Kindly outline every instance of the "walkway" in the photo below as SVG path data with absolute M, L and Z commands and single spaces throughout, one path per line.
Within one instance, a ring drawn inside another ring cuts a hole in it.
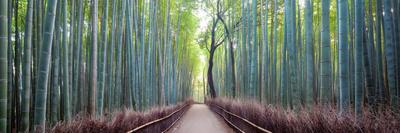
M 233 133 L 234 131 L 226 124 L 222 118 L 210 110 L 208 106 L 204 104 L 193 104 L 176 125 L 171 129 L 171 133 Z

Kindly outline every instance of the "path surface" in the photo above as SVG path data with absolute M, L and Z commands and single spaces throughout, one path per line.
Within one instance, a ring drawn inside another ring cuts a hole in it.
M 232 133 L 234 132 L 224 121 L 221 117 L 211 111 L 207 105 L 203 104 L 193 104 L 176 125 L 171 129 L 171 133 Z

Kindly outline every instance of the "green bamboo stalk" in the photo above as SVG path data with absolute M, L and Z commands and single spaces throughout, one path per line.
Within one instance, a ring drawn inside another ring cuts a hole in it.
M 132 21 L 132 19 L 135 17 L 131 14 L 133 14 L 132 9 L 134 6 L 131 0 L 127 0 L 126 3 L 128 6 L 127 10 L 126 11 L 127 16 L 126 23 L 127 30 L 126 33 L 126 41 L 127 47 L 126 52 L 127 58 L 126 56 L 127 62 L 126 68 L 127 66 L 126 79 L 127 84 L 126 91 L 127 89 L 126 93 L 128 96 L 126 100 L 127 101 L 126 106 L 130 108 L 134 108 L 135 105 L 134 104 L 135 102 L 134 97 L 135 99 L 134 86 L 134 61 L 133 55 L 135 54 L 133 46 L 133 35 L 134 27 Z
M 306 82 L 305 97 L 307 105 L 310 106 L 314 103 L 312 103 L 313 96 L 313 92 L 314 72 L 313 74 L 314 68 L 314 57 L 313 40 L 313 36 L 312 32 L 313 26 L 312 21 L 313 23 L 312 13 L 312 9 L 311 0 L 306 0 L 305 3 L 305 36 L 306 42 L 305 40 L 306 46 Z
M 78 113 L 80 111 L 81 107 L 82 101 L 79 101 L 79 99 L 82 93 L 80 93 L 82 84 L 81 86 L 82 58 L 82 53 L 83 44 L 82 46 L 83 28 L 83 4 L 83 0 L 79 0 L 78 3 L 78 16 L 77 35 L 77 39 L 76 48 L 73 50 L 77 50 L 76 51 L 74 55 L 74 60 L 76 60 L 74 66 L 75 64 L 74 73 L 74 80 L 73 87 L 72 89 L 74 90 L 73 97 L 75 97 L 72 105 L 75 109 L 74 108 L 74 113 Z
M 181 22 L 182 12 L 183 12 L 181 8 L 179 8 L 178 18 L 177 27 L 178 25 L 176 36 L 175 45 L 174 49 L 177 51 L 174 53 L 175 57 L 173 61 L 173 72 L 172 78 L 173 82 L 172 82 L 171 99 L 171 103 L 176 103 L 176 98 L 177 80 L 177 73 L 178 71 L 176 70 L 178 65 L 178 59 L 175 58 L 179 58 L 179 37 L 181 30 Z
M 46 17 L 44 33 L 43 39 L 43 43 L 41 47 L 39 64 L 39 68 L 38 86 L 35 95 L 35 103 L 34 126 L 34 131 L 37 132 L 45 132 L 45 127 L 46 117 L 45 119 L 46 109 L 47 92 L 48 80 L 49 68 L 51 52 L 52 43 L 54 27 L 55 15 L 56 10 L 57 0 L 49 0 L 47 5 Z
M 354 66 L 355 74 L 354 72 L 355 77 L 354 82 L 355 86 L 355 110 L 356 116 L 360 116 L 362 112 L 362 107 L 363 91 L 364 87 L 363 82 L 363 67 L 362 63 L 363 43 L 363 24 L 364 20 L 362 12 L 363 8 L 364 0 L 355 0 L 355 22 L 354 20 L 355 28 L 355 48 L 354 52 L 355 52 L 354 60 L 355 62 Z
M 122 103 L 122 99 L 120 99 L 122 94 L 122 86 L 121 88 L 122 80 L 121 76 L 122 74 L 122 51 L 123 39 L 124 23 L 123 19 L 124 21 L 126 7 L 125 0 L 122 0 L 121 6 L 122 4 L 122 9 L 119 16 L 119 25 L 118 23 L 119 29 L 117 35 L 118 39 L 117 46 L 116 66 L 115 85 L 115 90 L 116 94 L 114 98 L 116 103 L 117 108 L 118 107 L 121 107 Z
M 134 67 L 134 89 L 133 93 L 134 99 L 134 108 L 135 110 L 139 110 L 139 106 L 140 102 L 139 98 L 140 94 L 139 90 L 140 84 L 140 80 L 139 76 L 140 72 L 140 65 L 139 63 L 140 55 L 139 46 L 140 48 L 139 22 L 139 8 L 138 10 L 139 2 L 137 1 L 133 1 L 133 12 L 134 32 L 135 41 L 134 52 L 135 52 L 134 56 L 134 63 L 135 63 L 133 67 Z
M 69 90 L 69 95 L 72 98 L 68 98 L 66 97 L 62 99 L 71 99 L 69 100 L 68 109 L 66 106 L 68 105 L 63 105 L 65 106 L 64 111 L 64 120 L 68 120 L 73 110 L 73 108 L 75 104 L 75 100 L 76 96 L 75 95 L 76 89 L 74 83 L 75 74 L 74 72 L 76 68 L 75 66 L 76 60 L 76 43 L 75 39 L 76 33 L 75 34 L 76 19 L 75 21 L 76 13 L 75 9 L 76 7 L 75 0 L 71 0 L 70 11 L 70 23 L 69 39 L 68 54 L 64 53 L 64 54 L 69 56 L 64 61 L 68 63 L 68 74 L 65 74 L 68 79 L 63 82 L 68 82 L 68 84 L 64 86 L 64 90 L 65 89 Z M 65 13 L 66 16 L 63 17 L 68 17 Z
M 50 89 L 50 120 L 51 124 L 55 124 L 59 119 L 59 111 L 60 91 L 59 85 L 60 59 L 60 47 L 59 47 L 61 40 L 61 18 L 62 20 L 61 11 L 61 2 L 58 2 L 57 5 L 56 17 L 55 24 L 55 30 L 54 34 L 52 50 L 51 55 L 51 75 L 50 80 L 51 84 Z
M 36 27 L 37 31 L 36 29 L 37 42 L 36 41 L 37 48 L 36 53 L 36 57 L 33 62 L 37 62 L 34 69 L 33 70 L 35 71 L 35 75 L 33 76 L 34 86 L 32 86 L 32 93 L 33 99 L 32 97 L 33 103 L 32 101 L 33 106 L 32 107 L 36 106 L 35 105 L 36 94 L 36 90 L 38 86 L 38 81 L 40 73 L 39 72 L 39 66 L 40 58 L 41 48 L 43 41 L 43 22 L 45 18 L 43 17 L 44 13 L 44 8 L 45 8 L 43 0 L 36 0 L 36 22 L 37 20 Z M 32 119 L 30 127 L 33 127 L 34 123 L 34 120 Z M 32 108 L 31 113 L 34 113 L 34 108 Z
M 383 105 L 384 101 L 384 91 L 383 68 L 383 63 L 384 59 L 381 57 L 383 56 L 382 53 L 382 6 L 376 6 L 376 13 L 375 11 L 376 17 L 376 23 L 375 27 L 376 33 L 376 54 L 375 62 L 377 65 L 377 80 L 378 82 L 376 96 L 377 94 L 377 103 L 381 105 Z M 382 1 L 378 0 L 377 0 L 375 5 L 382 5 Z
M 296 102 L 295 105 L 297 105 L 297 102 L 299 97 L 297 89 L 298 88 L 297 86 L 296 77 L 297 71 L 296 67 L 297 63 L 296 56 L 296 47 L 295 42 L 296 44 L 295 37 L 296 39 L 295 31 L 296 33 L 295 28 L 296 24 L 294 23 L 296 22 L 295 17 L 295 11 L 294 0 L 287 0 L 288 4 L 287 7 L 289 11 L 288 14 L 287 37 L 288 48 L 289 62 L 289 67 L 288 72 L 289 70 L 289 91 L 288 89 L 289 94 L 288 95 L 290 106 L 291 107 L 293 106 L 293 102 Z
M 286 72 L 287 64 L 286 66 L 287 62 L 286 60 L 287 56 L 287 30 L 287 19 L 286 15 L 285 15 L 284 20 L 285 21 L 284 26 L 284 33 L 283 46 L 281 52 L 281 62 L 280 81 L 280 100 L 279 98 L 280 105 L 284 107 L 285 108 L 287 108 L 288 104 L 288 96 L 287 79 L 287 70 Z M 288 12 L 288 10 L 289 9 L 285 8 L 285 14 Z
M 392 108 L 392 109 L 396 110 L 398 105 L 398 99 L 396 95 L 397 91 L 396 79 L 395 56 L 395 50 L 394 37 L 393 35 L 394 31 L 393 24 L 392 26 L 393 20 L 391 10 L 392 10 L 391 5 L 392 5 L 391 0 L 384 0 L 384 10 L 383 10 L 385 14 L 383 17 L 384 25 L 384 41 L 385 53 L 387 65 L 386 65 L 388 85 L 390 97 L 390 104 Z
M 13 61 L 14 55 L 13 53 L 14 51 L 12 47 L 13 43 L 12 42 L 12 35 L 11 37 L 12 29 L 12 13 L 13 15 L 12 8 L 13 10 L 12 4 L 12 0 L 8 0 L 8 4 L 7 8 L 8 8 L 7 24 L 8 36 L 7 35 L 8 43 L 8 64 L 7 81 L 8 79 L 7 86 L 8 84 L 7 96 L 7 123 L 10 123 L 10 124 L 7 124 L 7 132 L 11 132 L 11 121 L 12 107 L 12 103 L 11 105 L 12 99 L 12 89 L 14 88 L 13 83 L 14 85 L 13 72 L 13 66 L 14 62 Z
M 240 84 L 241 84 L 239 88 L 240 88 L 239 91 L 240 97 L 243 93 L 244 95 L 243 91 L 245 87 L 245 80 L 246 74 L 244 67 L 245 69 L 245 60 L 246 54 L 245 54 L 246 36 L 246 26 L 245 21 L 246 23 L 245 5 L 245 0 L 241 0 L 241 16 L 242 14 L 241 27 L 242 30 L 241 35 L 240 51 L 239 55 L 240 63 L 240 67 L 237 69 L 241 70 L 239 72 L 244 76 L 240 76 Z
M 339 22 L 339 70 L 339 76 L 340 100 L 339 107 L 340 113 L 345 113 L 349 111 L 349 107 L 350 103 L 349 100 L 349 96 L 348 71 L 348 62 L 349 58 L 348 51 L 348 27 L 347 23 L 348 19 L 348 1 L 346 0 L 339 0 L 338 7 L 339 14 L 338 18 Z
M 92 41 L 91 50 L 91 72 L 90 87 L 88 96 L 89 100 L 88 110 L 90 115 L 94 116 L 96 112 L 95 113 L 96 107 L 96 100 L 97 80 L 97 57 L 98 59 L 97 52 L 97 34 L 98 28 L 97 30 L 98 20 L 98 0 L 93 0 L 91 10 L 92 8 L 92 21 L 91 19 L 92 27 L 92 36 L 91 43 Z
M 19 11 L 18 13 L 19 5 L 19 0 L 15 0 L 13 1 L 14 15 L 14 21 L 15 25 L 14 27 L 15 33 L 14 50 L 14 70 L 15 72 L 13 73 L 14 83 L 12 90 L 12 94 L 11 99 L 12 100 L 11 105 L 12 110 L 11 117 L 11 128 L 14 129 L 19 129 L 20 111 L 20 101 L 19 103 L 20 95 L 20 91 L 22 83 L 20 79 L 21 79 L 21 64 L 22 48 L 20 36 L 19 27 Z
M 67 0 L 63 0 L 62 8 L 63 16 L 63 24 L 62 51 L 61 55 L 63 56 L 61 57 L 62 63 L 62 75 L 63 73 L 62 82 L 62 93 L 61 98 L 63 110 L 62 111 L 63 116 L 62 119 L 66 121 L 68 121 L 69 120 L 71 116 L 70 107 L 70 100 L 69 96 L 70 96 L 69 77 L 69 65 L 68 55 L 69 47 L 67 44 Z M 71 19 L 71 23 L 73 22 Z M 72 27 L 71 25 L 71 29 L 72 31 Z
M 7 85 L 8 79 L 7 81 L 8 75 L 8 63 L 7 59 L 8 59 L 7 53 L 8 43 L 7 44 L 8 33 L 7 29 L 8 21 L 7 14 L 8 10 L 7 6 L 8 6 L 7 0 L 1 0 L 0 3 L 1 6 L 0 11 L 0 132 L 7 132 L 7 92 L 8 88 Z
M 330 37 L 330 21 L 329 16 L 330 0 L 322 0 L 322 16 L 321 43 L 321 47 L 320 68 L 320 102 L 323 104 L 328 104 L 332 102 L 332 98 L 333 98 L 332 94 L 331 73 L 331 58 Z
M 29 109 L 30 105 L 31 87 L 31 71 L 32 53 L 31 49 L 32 45 L 32 31 L 33 11 L 33 0 L 28 0 L 27 10 L 25 24 L 24 52 L 23 73 L 23 82 L 24 80 L 23 92 L 21 112 L 21 126 L 20 131 L 23 132 L 28 132 L 29 130 L 29 119 L 30 115 L 29 114 L 30 110 Z
M 152 74 L 151 70 L 152 70 L 151 66 L 152 56 L 153 51 L 152 50 L 152 43 L 153 39 L 152 38 L 153 34 L 152 34 L 154 27 L 153 23 L 154 23 L 152 12 L 153 12 L 153 1 L 150 0 L 149 5 L 149 25 L 148 40 L 148 44 L 147 48 L 148 48 L 147 52 L 146 75 L 146 84 L 145 84 L 147 88 L 145 91 L 145 98 L 147 97 L 151 97 L 151 91 L 153 90 L 152 85 L 154 83 L 150 82 L 154 79 L 152 79 Z M 145 99 L 145 102 L 144 101 L 145 107 L 149 107 L 151 103 L 149 102 L 152 102 L 151 99 Z
M 372 0 L 368 0 L 368 19 L 367 17 L 368 24 L 368 36 L 367 33 L 364 35 L 369 37 L 368 38 L 368 42 L 369 43 L 365 42 L 364 55 L 364 65 L 366 69 L 365 80 L 366 88 L 367 92 L 371 92 L 367 94 L 368 106 L 372 109 L 376 111 L 378 107 L 376 103 L 378 97 L 377 96 L 377 89 L 376 82 L 378 78 L 375 77 L 377 77 L 376 72 L 376 65 L 378 64 L 373 63 L 375 58 L 376 58 L 374 36 L 374 24 L 372 10 Z M 363 40 L 367 41 L 367 38 Z
M 273 30 L 273 32 L 271 32 L 271 38 L 273 33 L 273 39 L 270 39 L 273 41 L 273 54 L 272 73 L 272 77 L 276 77 L 277 78 L 272 78 L 273 84 L 271 88 L 273 91 L 273 96 L 272 103 L 275 104 L 277 103 L 277 96 L 275 96 L 277 91 L 278 91 L 277 89 L 278 83 L 276 82 L 280 80 L 277 80 L 278 75 L 277 72 L 277 46 L 277 34 L 278 36 L 277 27 L 277 0 L 274 0 L 274 11 L 273 24 L 273 28 L 270 30 Z
M 102 61 L 100 71 L 100 80 L 99 87 L 97 93 L 97 102 L 96 107 L 97 115 L 101 116 L 103 114 L 104 100 L 103 102 L 104 97 L 104 93 L 105 83 L 106 74 L 107 50 L 107 34 L 108 26 L 107 28 L 108 12 L 108 0 L 106 0 L 104 1 L 103 10 L 103 16 L 101 24 L 102 24 L 101 30 L 101 36 L 102 36 L 101 40 L 100 44 L 101 43 L 103 48 L 102 51 Z
M 107 82 L 108 88 L 107 86 L 108 92 L 108 110 L 111 111 L 111 110 L 115 104 L 114 103 L 114 95 L 113 93 L 115 85 L 114 87 L 115 82 L 114 84 L 113 80 L 114 82 L 114 62 L 115 36 L 115 31 L 117 30 L 111 30 L 110 36 L 110 47 L 108 48 L 109 50 L 109 62 L 107 67 L 109 71 L 108 73 L 109 75 L 107 79 L 108 83 Z M 116 1 L 112 1 L 112 20 L 111 29 L 116 29 L 117 10 L 117 5 Z
M 266 102 L 270 102 L 270 90 L 268 82 L 269 80 L 269 56 L 268 37 L 268 0 L 266 0 L 265 3 L 265 11 L 261 11 L 262 32 L 262 38 L 263 42 L 262 47 L 262 69 L 261 85 L 262 86 L 261 88 L 263 93 L 261 94 L 262 96 L 262 101 Z M 261 4 L 264 2 L 261 0 Z M 265 17 L 264 19 L 262 18 Z

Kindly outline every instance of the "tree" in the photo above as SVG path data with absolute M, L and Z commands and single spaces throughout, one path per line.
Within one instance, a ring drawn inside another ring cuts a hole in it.
M 314 68 L 314 58 L 313 53 L 314 55 L 313 42 L 313 36 L 312 31 L 313 27 L 312 22 L 313 22 L 312 15 L 312 10 L 311 1 L 309 0 L 305 0 L 305 33 L 306 53 L 306 85 L 305 94 L 306 100 L 307 105 L 311 105 L 313 104 L 312 100 L 313 92 L 314 72 L 313 74 Z
M 78 6 L 77 33 L 77 42 L 74 46 L 74 53 L 73 57 L 74 61 L 74 73 L 72 93 L 73 97 L 75 97 L 73 101 L 72 100 L 72 105 L 75 109 L 74 108 L 74 113 L 76 113 L 79 111 L 81 103 L 78 100 L 80 94 L 79 91 L 81 86 L 80 83 L 81 82 L 80 79 L 82 59 L 81 60 L 82 56 L 82 35 L 83 11 L 83 0 L 78 0 Z
M 21 77 L 21 64 L 22 48 L 20 36 L 19 27 L 19 17 L 18 19 L 19 13 L 18 11 L 19 7 L 19 0 L 15 0 L 12 6 L 13 6 L 15 26 L 14 28 L 15 32 L 14 50 L 14 66 L 13 66 L 15 73 L 14 71 L 13 75 L 14 80 L 13 85 L 14 83 L 10 97 L 11 103 L 11 122 L 10 124 L 12 129 L 18 129 L 19 125 L 20 115 L 19 116 L 20 110 L 20 103 L 18 102 L 20 98 L 20 93 L 21 83 L 22 83 L 20 79 Z
M 61 55 L 63 56 L 61 57 L 62 63 L 62 75 L 63 73 L 62 82 L 62 93 L 61 97 L 63 110 L 62 112 L 63 116 L 62 120 L 69 120 L 71 116 L 70 105 L 70 97 L 69 74 L 69 58 L 68 60 L 69 47 L 67 44 L 67 0 L 63 0 L 62 8 L 63 16 L 63 24 L 62 51 Z M 72 25 L 71 27 L 71 31 L 73 31 L 72 29 Z M 71 19 L 71 23 L 73 22 Z M 74 41 L 72 40 L 71 40 L 69 41 Z
M 7 6 L 8 6 L 7 0 L 1 0 L 0 2 L 1 7 L 0 12 L 0 131 L 3 132 L 7 132 L 7 85 L 8 69 L 7 71 L 8 66 L 7 59 L 8 59 L 7 54 L 8 52 L 7 47 L 7 41 L 8 33 L 7 29 L 8 21 L 7 14 L 8 10 Z
M 92 0 L 92 8 L 91 6 L 92 12 L 92 21 L 91 19 L 92 27 L 92 36 L 91 42 L 92 40 L 91 51 L 91 76 L 89 93 L 89 97 L 88 113 L 93 116 L 94 115 L 95 115 L 96 100 L 97 80 L 97 56 L 98 58 L 97 51 L 97 33 L 98 13 L 98 1 L 96 0 Z
M 339 105 L 341 113 L 345 113 L 349 111 L 349 107 L 350 103 L 349 98 L 349 94 L 348 73 L 348 68 L 347 70 L 348 64 L 348 27 L 347 23 L 348 19 L 348 1 L 346 0 L 339 0 L 338 7 L 339 14 L 338 18 L 339 22 L 339 70 L 339 79 L 340 97 L 340 101 Z
M 49 111 L 50 117 L 50 122 L 51 124 L 55 124 L 59 119 L 59 112 L 60 90 L 59 86 L 60 82 L 59 77 L 60 73 L 60 57 L 61 27 L 61 21 L 62 17 L 61 12 L 61 3 L 63 2 L 57 2 L 57 7 L 55 25 L 55 29 L 54 33 L 52 49 L 51 56 L 51 61 L 50 59 L 51 64 L 50 71 L 50 75 L 51 75 L 49 80 L 50 84 L 50 90 L 49 88 L 50 94 L 50 99 L 49 97 L 50 105 Z
M 123 34 L 124 28 L 123 30 L 124 21 L 123 21 L 125 16 L 126 4 L 123 4 L 127 0 L 122 0 L 122 6 L 121 12 L 119 15 L 119 21 L 118 26 L 119 26 L 117 35 L 118 39 L 117 41 L 116 60 L 116 65 L 115 86 L 115 91 L 116 96 L 114 97 L 117 107 L 121 106 L 122 104 L 121 100 L 120 100 L 118 95 L 122 95 L 122 86 L 121 88 L 122 82 L 122 76 L 121 78 L 122 72 L 122 52 L 123 38 Z
M 9 123 L 11 123 L 12 109 L 12 91 L 14 87 L 13 68 L 14 67 L 8 67 L 8 74 L 7 80 L 8 80 L 7 84 L 8 86 L 7 94 L 7 131 L 10 132 L 12 128 L 11 129 L 11 124 L 8 124 Z M 8 49 L 10 49 L 6 52 L 8 52 L 8 66 L 14 66 L 14 60 L 13 62 L 14 57 L 14 53 L 12 40 L 11 38 L 12 38 L 10 34 L 12 34 L 12 24 L 13 6 L 13 2 L 9 0 L 8 3 L 9 4 L 7 8 L 8 8 L 8 14 L 7 18 L 8 28 Z
M 299 96 L 300 98 L 297 83 L 297 77 L 296 79 L 297 73 L 297 62 L 296 43 L 295 38 L 296 40 L 296 33 L 295 35 L 296 30 L 295 28 L 296 26 L 295 21 L 296 23 L 295 16 L 295 11 L 294 0 L 287 0 L 285 2 L 288 13 L 286 14 L 287 16 L 287 20 L 285 21 L 287 25 L 286 29 L 288 48 L 289 62 L 288 60 L 289 66 L 289 75 L 290 75 L 288 92 L 289 98 L 288 96 L 289 100 L 290 107 L 293 107 L 293 102 L 296 102 L 296 106 L 298 101 L 300 101 Z
M 106 0 L 104 1 L 103 10 L 103 16 L 101 24 L 101 42 L 100 42 L 102 46 L 102 59 L 100 68 L 100 81 L 99 85 L 100 85 L 97 92 L 97 102 L 96 107 L 97 115 L 102 115 L 103 113 L 103 109 L 104 103 L 103 98 L 104 100 L 104 94 L 106 73 L 107 55 L 107 48 L 108 44 L 107 35 L 108 25 L 107 27 L 108 13 L 108 0 Z
M 245 0 L 242 0 L 241 3 L 241 12 L 242 18 L 241 25 L 242 29 L 241 46 L 239 55 L 242 55 L 241 58 L 239 58 L 241 62 L 240 69 L 241 74 L 243 74 L 243 76 L 241 78 L 242 83 L 240 87 L 240 90 L 242 91 L 238 92 L 244 94 L 244 88 L 246 88 L 247 82 L 247 74 L 245 74 L 247 69 L 242 69 L 245 68 L 247 55 L 245 46 L 247 41 L 247 30 L 246 25 L 247 17 L 245 5 Z
M 35 124 L 34 128 L 35 132 L 44 132 L 45 130 L 45 125 L 46 117 L 45 119 L 46 109 L 47 91 L 48 81 L 49 67 L 51 54 L 51 50 L 53 37 L 54 26 L 55 16 L 56 10 L 57 0 L 49 0 L 47 5 L 45 25 L 43 37 L 43 41 L 40 52 L 39 69 L 39 74 L 40 72 L 38 79 L 38 86 L 36 90 L 35 97 L 35 112 L 34 116 Z
M 262 32 L 262 38 L 263 42 L 262 49 L 262 60 L 263 64 L 262 69 L 261 88 L 263 89 L 262 92 L 262 98 L 263 100 L 266 96 L 269 101 L 270 97 L 268 96 L 271 91 L 269 91 L 270 89 L 268 84 L 269 76 L 269 62 L 270 64 L 269 58 L 270 60 L 269 56 L 268 37 L 268 22 L 268 0 L 266 0 L 265 3 L 265 12 L 261 10 Z M 263 3 L 262 0 L 261 3 Z M 264 19 L 262 18 L 265 17 Z
M 218 0 L 217 3 L 216 12 L 213 16 L 211 31 L 211 40 L 210 47 L 206 46 L 207 49 L 210 55 L 209 56 L 208 64 L 207 77 L 208 84 L 210 88 L 210 93 L 212 98 L 213 98 L 217 97 L 217 93 L 215 87 L 214 88 L 213 73 L 213 69 L 214 63 L 213 61 L 215 53 L 218 47 L 222 45 L 227 38 L 229 41 L 229 43 L 232 43 L 232 39 L 231 41 L 230 36 L 229 28 L 226 23 L 223 17 L 226 11 L 227 10 L 222 9 L 222 5 L 220 0 Z M 217 38 L 219 37 L 217 34 L 217 30 L 219 22 L 221 22 L 223 25 L 224 33 L 227 33 L 223 35 L 220 35 L 223 37 Z M 236 24 L 233 28 L 234 30 L 235 28 Z
M 110 45 L 108 49 L 109 49 L 109 60 L 108 65 L 107 67 L 109 71 L 108 73 L 109 75 L 107 79 L 108 83 L 107 82 L 108 87 L 109 88 L 107 88 L 109 92 L 107 93 L 109 94 L 108 99 L 108 105 L 109 105 L 108 109 L 111 110 L 112 108 L 113 102 L 112 104 L 113 99 L 113 95 L 112 91 L 113 91 L 115 86 L 114 85 L 113 80 L 114 82 L 114 75 L 113 71 L 114 67 L 114 58 L 115 34 L 115 30 L 111 30 L 110 35 Z M 117 10 L 117 5 L 116 1 L 112 1 L 112 16 L 111 29 L 116 29 Z
M 214 85 L 213 77 L 213 73 L 212 71 L 214 63 L 213 60 L 215 52 L 215 50 L 223 43 L 216 44 L 215 34 L 218 22 L 221 20 L 217 19 L 214 17 L 212 21 L 211 36 L 211 42 L 209 52 L 210 53 L 208 63 L 207 78 L 208 84 L 210 88 L 210 93 L 212 98 L 218 97 L 217 96 L 216 91 Z M 218 1 L 217 8 L 218 6 L 218 10 L 220 6 L 220 1 Z
M 321 92 L 320 98 L 320 102 L 323 104 L 328 104 L 331 102 L 333 95 L 332 97 L 332 92 L 331 87 L 332 89 L 331 80 L 331 59 L 330 38 L 330 23 L 329 14 L 330 0 L 322 0 L 322 16 L 321 37 L 321 47 L 320 68 L 320 85 L 321 83 L 320 90 L 320 94 Z
M 7 29 L 7 38 L 8 43 L 7 52 L 7 76 L 7 96 L 5 97 L 7 101 L 6 106 L 6 119 L 7 123 L 11 123 L 12 105 L 11 103 L 12 101 L 12 89 L 14 88 L 13 83 L 14 83 L 13 78 L 13 67 L 12 67 L 14 64 L 13 59 L 14 57 L 13 53 L 14 51 L 12 47 L 12 35 L 11 37 L 12 29 L 12 9 L 13 9 L 11 0 L 8 0 L 7 5 Z M 12 128 L 11 129 L 11 124 L 7 124 L 7 132 L 10 132 Z
M 287 15 L 285 15 L 284 20 L 285 22 L 283 27 L 284 27 L 284 40 L 281 52 L 281 60 L 280 83 L 280 101 L 279 101 L 281 106 L 282 106 L 285 108 L 289 107 L 288 106 L 288 95 L 287 78 L 287 70 L 286 72 L 287 64 L 287 33 L 286 31 L 288 27 L 287 26 Z M 289 12 L 287 8 L 285 8 L 285 14 Z
M 69 22 L 70 27 L 69 36 L 68 61 L 68 74 L 69 72 L 68 81 L 69 81 L 68 83 L 70 92 L 69 96 L 71 97 L 70 102 L 70 108 L 69 110 L 70 114 L 72 113 L 73 109 L 74 102 L 74 98 L 71 98 L 75 95 L 73 87 L 75 87 L 74 84 L 75 83 L 74 81 L 75 59 L 76 49 L 75 51 L 76 45 L 76 34 L 75 30 L 76 26 L 76 0 L 71 0 L 70 4 L 70 13 L 69 11 L 70 17 L 70 24 Z M 63 16 L 66 17 L 67 17 L 67 15 Z
M 32 31 L 33 11 L 33 0 L 28 0 L 27 15 L 26 14 L 25 27 L 24 50 L 24 54 L 23 73 L 23 92 L 21 112 L 22 118 L 20 131 L 24 132 L 28 132 L 29 128 L 29 117 L 30 117 L 29 113 L 31 90 L 31 72 L 32 52 L 32 48 L 31 50 L 32 44 Z
M 364 14 L 362 14 L 362 9 L 364 2 L 363 0 L 356 0 L 355 3 L 355 22 L 354 20 L 355 28 L 355 51 L 354 49 L 355 54 L 354 58 L 355 62 L 354 71 L 355 69 L 355 77 L 354 81 L 355 85 L 355 111 L 356 115 L 360 115 L 362 110 L 361 111 L 362 107 L 363 87 L 363 78 L 362 73 L 363 67 L 362 63 L 363 45 L 363 24 L 364 20 L 363 18 Z
M 397 109 L 398 100 L 396 92 L 397 92 L 396 78 L 395 57 L 395 47 L 393 34 L 394 32 L 393 24 L 392 26 L 393 20 L 391 10 L 392 10 L 391 5 L 392 5 L 391 0 L 384 0 L 383 2 L 384 11 L 385 15 L 383 16 L 384 26 L 384 37 L 386 62 L 387 72 L 388 86 L 390 94 L 390 104 L 392 108 L 393 109 Z
M 258 70 L 257 72 L 258 67 L 257 66 L 258 62 L 257 57 L 258 53 L 257 32 L 257 0 L 252 0 L 252 14 L 251 12 L 252 19 L 249 19 L 249 26 L 251 26 L 252 27 L 248 29 L 251 29 L 252 33 L 249 34 L 249 38 L 250 44 L 249 42 L 250 64 L 250 79 L 249 83 L 250 95 L 251 97 L 260 99 L 260 96 L 262 95 L 256 95 L 258 94 L 262 94 L 258 91 Z
M 372 0 L 369 0 L 368 3 L 368 19 L 367 17 L 368 23 L 367 33 L 363 32 L 365 33 L 365 37 L 364 41 L 369 41 L 364 43 L 364 64 L 366 72 L 365 77 L 365 81 L 367 92 L 368 107 L 369 106 L 374 110 L 378 109 L 376 105 L 378 88 L 376 87 L 379 78 L 375 78 L 377 77 L 376 69 L 377 65 L 374 62 L 376 57 L 374 37 L 374 26 L 372 10 Z
M 375 62 L 377 65 L 377 89 L 376 93 L 377 95 L 377 99 L 376 99 L 378 104 L 383 104 L 384 102 L 384 86 L 383 73 L 384 75 L 383 68 L 383 63 L 384 59 L 382 57 L 382 36 L 382 1 L 378 1 L 380 0 L 376 1 L 376 5 L 381 5 L 381 6 L 376 6 L 376 23 L 375 27 L 376 37 L 376 55 Z
M 277 0 L 274 0 L 274 11 L 273 24 L 273 28 L 270 29 L 274 31 L 272 32 L 271 33 L 271 40 L 274 42 L 270 44 L 274 45 L 273 46 L 273 57 L 272 70 L 272 77 L 278 77 L 277 70 L 277 46 L 278 48 L 277 41 L 277 35 L 278 37 L 277 28 L 278 28 L 277 25 Z M 272 87 L 271 87 L 273 94 L 274 97 L 273 98 L 272 103 L 275 104 L 277 99 L 276 99 L 275 95 L 276 93 L 275 89 L 276 90 L 278 85 L 277 81 L 280 81 L 276 79 L 278 78 L 272 78 Z M 273 34 L 273 38 L 272 40 L 272 36 Z

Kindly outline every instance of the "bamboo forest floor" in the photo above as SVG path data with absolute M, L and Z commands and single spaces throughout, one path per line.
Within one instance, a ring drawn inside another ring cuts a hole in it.
M 210 109 L 207 105 L 203 104 L 193 104 L 178 123 L 172 128 L 170 132 L 175 133 L 226 133 L 230 133 L 234 132 L 224 121 L 222 118 L 210 110 Z

